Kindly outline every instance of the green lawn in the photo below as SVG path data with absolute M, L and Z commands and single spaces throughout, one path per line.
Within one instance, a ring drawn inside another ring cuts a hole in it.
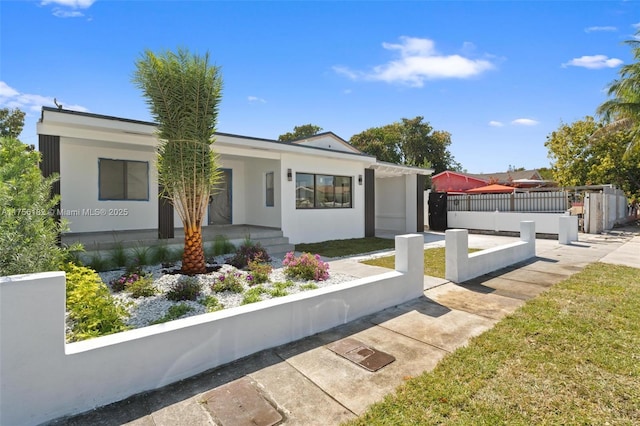
M 409 380 L 381 402 L 373 405 L 363 416 L 347 425 L 418 425 L 451 424 L 520 425 L 543 424 L 627 425 L 640 424 L 640 269 L 598 263 L 590 265 L 581 272 L 556 285 L 498 323 L 495 327 L 470 341 L 469 345 L 445 357 L 433 371 Z
M 434 277 L 445 278 L 445 247 L 433 248 L 424 250 L 424 275 L 428 275 Z M 395 267 L 395 256 L 386 256 L 361 262 L 369 265 L 378 266 L 394 269 Z M 481 249 L 469 249 L 469 252 L 479 251 Z
M 314 254 L 319 254 L 326 257 L 340 257 L 360 254 L 387 249 L 391 250 L 395 248 L 395 243 L 394 239 L 387 239 L 375 237 L 362 238 L 339 240 L 334 240 L 316 243 L 304 244 L 295 244 L 295 250 L 301 252 L 308 252 Z

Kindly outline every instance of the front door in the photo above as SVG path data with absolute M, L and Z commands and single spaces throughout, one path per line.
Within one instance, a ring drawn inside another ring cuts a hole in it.
M 428 202 L 428 222 L 430 230 L 437 231 L 445 231 L 447 228 L 447 193 L 430 192 Z
M 209 204 L 208 213 L 208 225 L 215 225 L 232 224 L 232 169 L 221 169 L 221 180 L 214 191 Z

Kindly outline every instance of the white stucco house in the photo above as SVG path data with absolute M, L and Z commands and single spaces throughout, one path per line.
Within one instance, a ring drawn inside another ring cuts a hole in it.
M 204 224 L 208 226 L 245 224 L 279 229 L 292 243 L 311 242 L 370 236 L 381 230 L 399 232 L 422 232 L 424 228 L 423 176 L 432 174 L 433 170 L 383 163 L 361 152 L 333 133 L 327 132 L 302 140 L 286 142 L 216 132 L 212 149 L 219 154 L 219 163 L 225 178 L 220 191 L 213 197 Z M 81 112 L 44 107 L 38 124 L 39 146 L 43 158 L 41 166 L 44 176 L 58 172 L 61 178 L 53 190 L 61 195 L 59 214 L 69 222 L 69 235 L 105 232 L 119 232 L 125 235 L 130 231 L 157 230 L 159 238 L 173 237 L 173 229 L 183 226 L 171 205 L 159 199 L 155 160 L 157 143 L 155 123 Z

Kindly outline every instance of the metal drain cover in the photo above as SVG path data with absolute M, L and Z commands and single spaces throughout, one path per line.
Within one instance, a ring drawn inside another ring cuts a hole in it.
M 222 426 L 272 426 L 278 424 L 283 420 L 283 416 L 259 393 L 248 378 L 243 378 L 224 385 L 205 393 L 203 399 L 207 408 L 219 421 Z
M 327 345 L 327 348 L 348 360 L 353 362 L 369 371 L 374 372 L 395 361 L 395 357 L 386 353 L 370 347 L 363 343 L 353 338 L 346 338 Z

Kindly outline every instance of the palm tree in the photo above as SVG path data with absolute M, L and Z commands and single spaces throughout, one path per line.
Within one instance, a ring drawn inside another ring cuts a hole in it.
M 200 56 L 191 54 L 185 49 L 179 49 L 176 53 L 169 51 L 157 55 L 147 50 L 137 62 L 133 81 L 143 91 L 154 119 L 158 124 L 158 136 L 160 140 L 157 157 L 158 181 L 165 197 L 171 201 L 183 223 L 185 237 L 182 272 L 186 274 L 206 273 L 201 227 L 211 192 L 220 179 L 216 156 L 210 146 L 213 141 L 222 87 L 222 79 L 219 67 L 209 64 L 209 55 Z
M 631 139 L 628 148 L 629 151 L 640 143 L 640 39 L 626 40 L 625 43 L 631 46 L 634 58 L 636 62 L 622 66 L 619 71 L 620 78 L 614 81 L 609 85 L 608 94 L 611 98 L 598 107 L 597 113 L 603 117 L 608 124 L 599 131 L 594 133 L 594 137 L 599 137 L 607 133 L 615 132 L 619 130 L 631 130 Z M 640 36 L 640 30 L 635 34 Z

